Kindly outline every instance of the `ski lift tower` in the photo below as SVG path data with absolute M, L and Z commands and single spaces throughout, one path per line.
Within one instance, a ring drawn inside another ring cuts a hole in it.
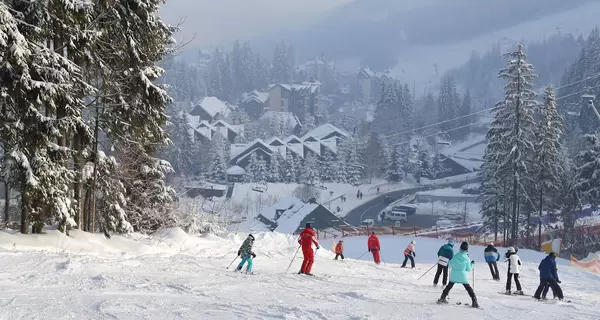
M 600 114 L 597 108 L 595 107 L 594 102 L 596 96 L 594 95 L 582 95 L 582 99 L 583 101 L 587 101 L 587 106 L 592 109 L 592 110 L 600 122 Z

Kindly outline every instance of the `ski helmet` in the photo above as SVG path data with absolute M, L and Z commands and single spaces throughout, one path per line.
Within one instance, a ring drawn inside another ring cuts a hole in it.
M 516 251 L 514 247 L 510 247 L 507 249 L 509 253 L 516 253 Z
M 460 250 L 464 251 L 468 251 L 468 248 L 469 246 L 467 242 L 462 242 L 460 246 Z
M 449 239 L 448 244 L 453 247 L 454 245 L 454 240 L 450 240 Z
M 412 239 L 411 244 L 415 245 L 413 244 L 416 244 L 415 240 L 413 240 Z

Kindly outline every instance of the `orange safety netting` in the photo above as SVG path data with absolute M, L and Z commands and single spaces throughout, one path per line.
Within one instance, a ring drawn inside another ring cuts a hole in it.
M 580 261 L 571 256 L 571 265 L 578 268 L 595 274 L 600 275 L 600 262 L 599 262 L 594 258 L 588 261 Z

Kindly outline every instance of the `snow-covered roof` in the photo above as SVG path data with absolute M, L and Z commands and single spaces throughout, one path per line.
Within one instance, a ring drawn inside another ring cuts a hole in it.
M 224 127 L 230 130 L 239 134 L 243 133 L 244 129 L 244 125 L 232 125 L 228 123 L 223 120 L 219 120 L 214 122 L 211 124 L 213 127 Z
M 262 211 L 261 214 L 265 217 L 273 221 L 276 221 L 276 210 L 286 210 L 294 209 L 299 210 L 304 204 L 304 202 L 298 198 L 294 196 L 286 196 L 276 203 Z
M 239 166 L 235 165 L 226 170 L 226 174 L 233 175 L 242 175 L 246 173 L 246 171 L 242 168 Z
M 292 113 L 290 112 L 266 111 L 260 118 L 261 120 L 265 120 L 275 122 L 281 122 L 285 124 L 290 124 L 294 127 L 298 125 L 301 125 L 299 118 Z
M 245 103 L 249 101 L 253 100 L 257 101 L 261 103 L 265 103 L 268 101 L 269 97 L 269 92 L 260 92 L 256 90 L 255 90 L 248 93 L 245 93 L 242 97 L 242 102 Z
M 294 144 L 298 144 L 302 143 L 302 139 L 301 139 L 294 135 L 291 135 L 287 137 L 283 140 L 285 143 Z
M 304 156 L 304 144 L 300 143 L 301 144 L 287 144 L 286 147 L 293 153 L 303 158 Z
M 371 68 L 367 66 L 363 66 L 359 71 L 358 74 L 362 74 L 370 78 L 378 77 L 387 76 L 389 75 L 389 71 L 383 72 L 376 72 L 370 69 Z
M 265 142 L 269 145 L 272 146 L 278 144 L 276 143 L 277 141 L 279 145 L 285 145 L 285 142 L 280 139 L 281 138 L 275 137 L 273 137 L 269 139 Z
M 312 82 L 306 82 L 295 84 L 274 84 L 269 86 L 269 91 L 271 91 L 274 87 L 279 86 L 289 91 L 295 90 L 293 91 L 305 90 L 310 89 L 311 93 L 315 93 L 319 88 L 322 84 L 318 81 L 314 81 Z
M 297 210 L 295 206 L 292 210 L 287 210 L 277 221 L 277 228 L 273 231 L 288 234 L 293 234 L 299 227 L 301 222 L 319 206 L 318 204 L 307 203 L 305 204 Z
M 208 189 L 225 191 L 228 189 L 227 185 L 214 184 L 206 183 L 202 183 L 199 185 L 187 185 L 183 187 L 186 189 L 203 189 L 208 190 Z
M 215 117 L 218 112 L 221 116 L 226 117 L 230 114 L 230 109 L 225 102 L 222 101 L 215 97 L 202 97 L 196 105 L 203 109 L 204 111 L 212 117 Z
M 271 150 L 272 152 L 272 148 L 261 139 L 258 138 L 247 144 L 235 144 L 230 147 L 230 159 L 232 159 L 246 151 L 250 148 L 257 144 L 258 144 L 263 146 L 265 150 Z M 239 161 L 251 155 L 251 153 L 248 153 L 241 158 L 236 160 Z M 235 148 L 233 147 L 236 146 Z M 234 152 L 235 149 L 235 154 Z
M 249 144 L 245 143 L 241 143 L 243 144 L 231 144 L 230 147 L 230 159 L 240 154 L 244 151 L 249 147 Z
M 326 146 L 329 149 L 335 154 L 337 154 L 337 143 L 336 138 L 329 138 L 331 139 L 322 140 L 320 141 L 322 145 Z
M 345 137 L 349 137 L 349 134 L 345 131 L 334 126 L 328 123 L 326 123 L 310 131 L 303 136 L 302 140 L 310 136 L 314 137 L 320 140 L 324 138 L 333 133 L 337 133 Z
M 304 142 L 304 145 L 312 151 L 316 153 L 318 155 L 320 155 L 321 151 L 321 143 L 318 141 L 314 142 Z

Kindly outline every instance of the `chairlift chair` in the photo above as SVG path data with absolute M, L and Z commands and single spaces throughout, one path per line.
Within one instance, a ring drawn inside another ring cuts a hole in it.
M 256 183 L 258 184 L 254 184 L 254 186 L 252 188 L 253 191 L 262 193 L 266 192 L 268 188 L 266 183 Z

